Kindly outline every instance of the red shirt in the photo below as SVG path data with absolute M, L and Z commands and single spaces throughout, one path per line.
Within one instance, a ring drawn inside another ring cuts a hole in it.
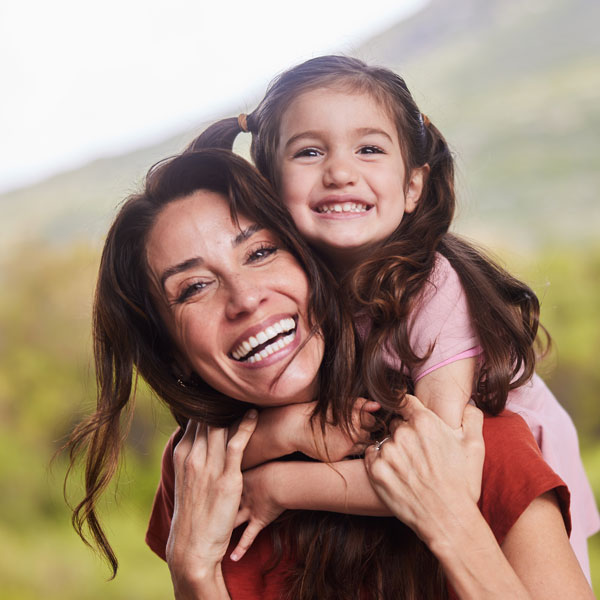
M 518 415 L 506 411 L 497 417 L 485 417 L 483 433 L 486 447 L 486 454 L 483 471 L 482 489 L 479 507 L 499 543 L 503 542 L 509 530 L 533 500 L 548 491 L 555 490 L 567 531 L 570 532 L 569 491 L 562 481 L 543 460 L 539 449 L 526 423 Z M 222 564 L 224 578 L 232 600 L 277 600 L 281 595 L 290 558 L 283 559 L 275 569 L 263 576 L 263 572 L 271 557 L 271 536 L 268 528 L 262 531 L 244 557 L 236 563 L 228 558 L 243 530 L 243 526 L 234 531 L 230 545 Z M 164 559 L 173 510 L 174 487 L 173 452 L 177 432 L 168 442 L 163 455 L 161 479 L 155 498 L 145 541 L 154 552 Z

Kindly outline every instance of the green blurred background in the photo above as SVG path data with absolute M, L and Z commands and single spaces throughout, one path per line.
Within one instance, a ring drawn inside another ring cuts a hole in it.
M 450 3 L 440 0 L 351 51 L 360 57 L 392 67 L 405 76 L 419 104 L 450 141 L 458 159 L 461 208 L 455 229 L 490 248 L 509 268 L 532 285 L 542 300 L 542 319 L 554 339 L 554 351 L 539 369 L 578 426 L 582 455 L 596 495 L 600 499 L 600 363 L 595 352 L 600 346 L 600 151 L 600 39 L 594 30 L 600 19 L 600 4 L 591 0 L 530 2 L 462 0 Z M 107 493 L 102 505 L 108 532 L 121 563 L 117 579 L 107 584 L 108 568 L 73 534 L 61 493 L 66 460 L 60 456 L 50 469 L 49 461 L 75 422 L 94 407 L 95 387 L 91 357 L 90 310 L 101 241 L 119 200 L 135 189 L 147 168 L 156 160 L 179 150 L 202 126 L 193 131 L 183 131 L 162 143 L 126 155 L 103 159 L 29 187 L 0 196 L 0 429 L 0 579 L 5 600 L 116 598 L 164 598 L 172 595 L 168 570 L 143 544 L 144 532 L 158 476 L 161 450 L 174 425 L 159 402 L 141 389 L 117 492 Z M 593 537 L 590 547 L 595 590 L 600 590 L 600 536 Z M 240 140 L 240 152 L 245 153 L 248 140 Z

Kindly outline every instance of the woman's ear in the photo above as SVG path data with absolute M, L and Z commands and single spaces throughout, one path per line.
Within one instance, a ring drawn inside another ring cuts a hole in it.
M 407 183 L 405 195 L 405 213 L 412 213 L 417 206 L 422 194 L 424 186 L 430 171 L 430 166 L 426 164 L 422 166 L 415 168 L 411 171 L 410 177 Z

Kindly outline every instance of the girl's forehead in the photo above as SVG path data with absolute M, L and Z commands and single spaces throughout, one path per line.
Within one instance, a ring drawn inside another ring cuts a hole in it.
M 299 100 L 310 100 L 317 102 L 324 97 L 330 97 L 337 96 L 340 101 L 345 97 L 350 99 L 363 98 L 390 116 L 392 116 L 390 109 L 392 102 L 383 91 L 356 81 L 346 79 L 342 79 L 326 83 L 312 85 L 297 91 L 289 100 L 284 110 L 285 113 L 293 104 Z

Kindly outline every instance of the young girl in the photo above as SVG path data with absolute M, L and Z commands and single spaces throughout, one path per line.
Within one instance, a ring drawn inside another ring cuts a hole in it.
M 338 276 L 346 278 L 363 342 L 363 376 L 376 401 L 389 408 L 390 388 L 398 395 L 410 390 L 453 427 L 458 427 L 465 404 L 472 398 L 478 406 L 495 415 L 506 406 L 525 417 L 548 463 L 567 483 L 572 495 L 573 530 L 570 540 L 588 577 L 587 538 L 600 528 L 595 502 L 580 459 L 576 431 L 568 415 L 534 371 L 539 305 L 533 292 L 464 241 L 449 233 L 455 207 L 453 159 L 443 136 L 416 105 L 403 79 L 387 69 L 371 67 L 356 59 L 338 56 L 325 56 L 308 61 L 283 73 L 272 84 L 254 112 L 216 123 L 200 136 L 197 144 L 230 148 L 240 130 L 252 133 L 251 154 L 259 170 L 273 182 L 300 231 Z M 385 373 L 390 364 L 397 366 L 394 381 Z

